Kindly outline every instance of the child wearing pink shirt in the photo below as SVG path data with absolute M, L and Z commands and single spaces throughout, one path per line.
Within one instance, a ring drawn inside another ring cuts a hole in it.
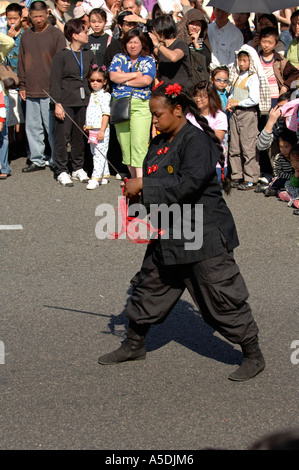
M 218 162 L 216 168 L 219 184 L 227 175 L 227 165 L 228 145 L 227 140 L 228 122 L 227 115 L 222 110 L 221 100 L 214 84 L 207 81 L 202 81 L 193 86 L 192 95 L 201 113 L 207 120 L 209 125 L 222 144 L 224 156 L 225 156 L 224 172 L 222 175 L 221 167 Z M 196 125 L 193 121 L 191 117 L 187 115 L 187 117 L 192 123 Z

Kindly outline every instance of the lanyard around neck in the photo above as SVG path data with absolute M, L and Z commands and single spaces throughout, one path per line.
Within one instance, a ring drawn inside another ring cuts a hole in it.
M 83 80 L 83 65 L 82 50 L 80 50 L 80 63 L 74 52 L 71 46 L 70 47 L 71 52 L 72 50 L 73 55 L 79 66 L 80 70 L 81 80 Z

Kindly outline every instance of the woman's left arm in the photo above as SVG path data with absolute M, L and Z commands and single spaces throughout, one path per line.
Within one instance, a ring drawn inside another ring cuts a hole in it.
M 178 49 L 171 50 L 166 47 L 165 44 L 161 43 L 160 42 L 159 50 L 167 59 L 174 63 L 178 62 L 179 60 L 183 59 L 184 55 L 184 54 L 183 50 L 178 48 Z

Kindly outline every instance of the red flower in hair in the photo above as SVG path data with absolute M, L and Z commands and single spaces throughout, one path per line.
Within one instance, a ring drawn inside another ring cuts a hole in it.
M 152 91 L 156 90 L 156 89 L 164 83 L 163 79 L 162 81 L 161 81 L 156 85 L 152 88 Z
M 165 90 L 165 91 L 167 95 L 172 97 L 173 98 L 177 97 L 180 93 L 182 91 L 183 87 L 177 83 L 176 83 L 172 85 L 168 85 Z

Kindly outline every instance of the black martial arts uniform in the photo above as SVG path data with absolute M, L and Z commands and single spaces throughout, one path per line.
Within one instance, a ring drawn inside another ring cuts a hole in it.
M 258 329 L 247 301 L 248 293 L 245 283 L 233 256 L 233 250 L 239 243 L 234 221 L 222 195 L 217 179 L 216 166 L 219 156 L 219 150 L 206 133 L 187 122 L 170 143 L 166 134 L 159 135 L 152 140 L 143 167 L 143 186 L 141 202 L 149 211 L 153 204 L 180 205 L 182 215 L 186 204 L 191 208 L 191 229 L 194 233 L 196 221 L 196 205 L 203 205 L 203 244 L 197 249 L 187 249 L 185 244 L 191 241 L 184 236 L 184 221 L 181 220 L 182 236 L 178 239 L 173 230 L 174 224 L 170 227 L 167 240 L 161 236 L 150 243 L 147 249 L 141 269 L 132 280 L 133 291 L 126 310 L 126 316 L 138 325 L 149 325 L 163 322 L 187 287 L 206 322 L 231 342 L 245 345 L 258 335 Z

